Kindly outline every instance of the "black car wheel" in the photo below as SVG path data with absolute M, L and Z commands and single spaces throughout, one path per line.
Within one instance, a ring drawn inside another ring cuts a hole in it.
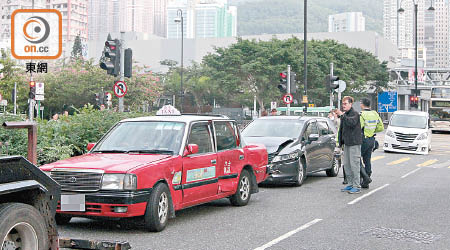
M 240 176 L 238 188 L 235 194 L 230 197 L 230 201 L 233 206 L 243 206 L 247 205 L 250 199 L 251 195 L 251 179 L 250 174 L 247 170 L 243 169 Z
M 296 186 L 301 186 L 306 178 L 307 174 L 306 173 L 306 164 L 305 164 L 303 159 L 302 158 L 298 160 L 298 171 L 296 180 L 294 184 Z
M 148 201 L 146 211 L 144 216 L 144 220 L 145 226 L 149 231 L 154 232 L 159 232 L 163 230 L 166 226 L 168 221 L 169 215 L 170 192 L 166 184 L 162 183 L 158 183 L 153 190 Z
M 326 170 L 326 173 L 328 177 L 335 177 L 337 176 L 339 172 L 340 164 L 339 160 L 335 155 L 333 158 L 332 165 L 330 169 Z
M 56 214 L 55 216 L 55 220 L 58 226 L 59 225 L 64 225 L 69 223 L 72 217 L 72 216 L 60 214 Z

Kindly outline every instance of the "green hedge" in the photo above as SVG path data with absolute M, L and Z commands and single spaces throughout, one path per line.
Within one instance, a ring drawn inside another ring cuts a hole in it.
M 95 110 L 92 106 L 85 106 L 83 109 L 73 115 L 65 117 L 61 115 L 58 121 L 37 120 L 38 124 L 38 132 L 37 153 L 38 165 L 42 165 L 48 163 L 78 155 L 85 154 L 87 143 L 92 142 L 97 142 L 114 124 L 123 119 L 148 115 L 149 114 L 127 112 L 121 113 Z M 2 128 L 0 131 L 0 142 L 9 142 L 8 155 L 27 155 L 27 129 L 6 129 Z M 9 121 L 22 121 L 26 118 L 22 116 L 4 115 L 0 117 L 0 122 Z M 2 146 L 0 153 L 6 155 L 6 147 Z

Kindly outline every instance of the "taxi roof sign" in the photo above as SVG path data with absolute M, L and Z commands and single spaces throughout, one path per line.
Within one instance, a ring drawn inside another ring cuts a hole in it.
M 171 105 L 165 105 L 157 111 L 156 115 L 159 116 L 177 115 L 181 115 L 180 111 L 176 109 L 176 108 Z

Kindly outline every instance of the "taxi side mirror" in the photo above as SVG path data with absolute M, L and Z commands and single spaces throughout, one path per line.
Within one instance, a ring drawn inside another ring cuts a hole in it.
M 87 151 L 89 151 L 97 144 L 95 143 L 88 143 L 87 146 Z
M 183 157 L 184 156 L 185 156 L 198 153 L 199 149 L 197 144 L 188 144 L 185 150 L 184 151 Z

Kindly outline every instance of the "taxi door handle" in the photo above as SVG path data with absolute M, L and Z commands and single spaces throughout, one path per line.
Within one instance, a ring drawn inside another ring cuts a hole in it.
M 244 160 L 244 155 L 239 155 L 239 160 Z
M 214 160 L 211 160 L 211 164 L 216 164 L 216 159 L 212 159 Z

